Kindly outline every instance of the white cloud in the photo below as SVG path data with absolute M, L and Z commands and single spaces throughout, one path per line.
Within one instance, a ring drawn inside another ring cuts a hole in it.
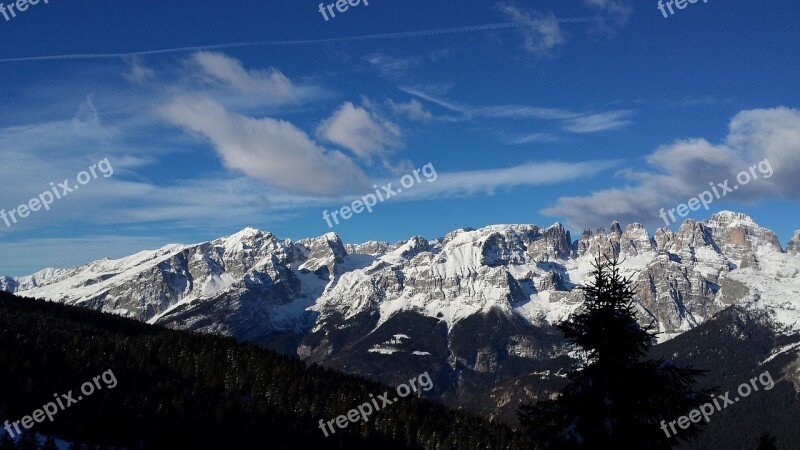
M 506 139 L 507 142 L 514 145 L 520 145 L 534 143 L 557 142 L 559 138 L 549 133 L 533 133 L 525 135 L 518 136 Z
M 633 14 L 633 9 L 630 0 L 584 0 L 585 5 L 600 12 L 605 15 L 607 19 L 612 21 L 614 26 L 621 27 L 627 24 L 629 17 Z M 609 25 L 604 23 L 603 24 L 605 27 L 609 27 L 606 31 L 610 31 Z
M 124 73 L 123 76 L 131 83 L 137 85 L 141 85 L 154 78 L 155 78 L 155 72 L 151 69 L 146 67 L 140 63 L 139 58 L 135 56 L 127 59 L 127 61 L 130 66 L 129 72 Z
M 509 3 L 501 2 L 496 7 L 505 15 L 507 19 L 517 22 L 525 22 L 526 26 L 522 28 L 524 39 L 523 48 L 529 52 L 537 56 L 547 56 L 551 55 L 553 50 L 566 43 L 566 39 L 562 32 L 558 21 L 555 15 L 551 12 L 546 14 L 538 11 L 525 11 Z
M 256 119 L 230 112 L 212 99 L 182 96 L 175 99 L 161 109 L 161 114 L 169 121 L 206 137 L 213 145 L 226 167 L 262 180 L 273 186 L 282 188 L 291 193 L 330 196 L 362 190 L 368 185 L 367 177 L 350 158 L 338 151 L 328 151 L 315 143 L 306 133 L 286 121 L 269 118 Z
M 274 68 L 263 70 L 247 70 L 241 61 L 224 54 L 216 52 L 199 52 L 192 55 L 191 60 L 194 69 L 193 76 L 203 84 L 244 95 L 268 106 L 282 106 L 297 105 L 308 99 L 320 94 L 321 90 L 315 86 L 297 85 L 281 72 Z
M 384 158 L 402 143 L 401 132 L 398 126 L 375 113 L 370 112 L 362 107 L 357 107 L 350 102 L 345 102 L 331 117 L 327 119 L 318 127 L 317 134 L 322 138 L 330 142 L 349 149 L 361 159 L 367 161 L 371 161 L 373 157 Z
M 564 130 L 575 133 L 591 133 L 622 128 L 632 123 L 633 121 L 626 119 L 634 113 L 628 110 L 619 110 L 615 111 L 611 111 L 586 115 L 569 119 L 565 123 Z
M 382 75 L 388 77 L 396 77 L 404 75 L 411 68 L 419 64 L 420 60 L 417 58 L 403 58 L 395 57 L 387 54 L 375 53 L 366 56 L 364 59 Z
M 476 107 L 471 110 L 470 114 L 482 117 L 501 118 L 525 118 L 545 120 L 559 120 L 576 119 L 580 118 L 580 114 L 556 108 L 547 108 L 522 105 L 495 105 L 497 106 Z
M 446 109 L 468 115 L 469 111 L 467 107 L 459 105 L 453 102 L 449 102 L 435 97 L 436 94 L 432 94 L 427 92 L 423 89 L 412 87 L 406 87 L 402 86 L 398 88 L 404 92 L 440 106 Z
M 425 109 L 423 105 L 416 99 L 412 99 L 405 103 L 397 103 L 390 99 L 388 101 L 389 108 L 396 114 L 405 116 L 412 120 L 426 123 L 431 122 L 434 118 L 433 114 L 429 111 Z
M 766 164 L 756 169 L 759 179 L 751 182 L 732 193 L 728 193 L 722 200 L 744 202 L 759 200 L 782 199 L 800 200 L 800 110 L 780 107 L 771 109 L 746 110 L 739 113 L 730 121 L 728 137 L 721 143 L 716 145 L 700 138 L 682 140 L 659 148 L 646 158 L 651 170 L 641 172 L 627 171 L 619 174 L 634 184 L 625 187 L 602 190 L 587 196 L 561 198 L 556 205 L 545 210 L 545 214 L 565 217 L 569 224 L 577 228 L 601 226 L 613 220 L 627 222 L 664 223 L 657 217 L 660 208 L 671 209 L 710 188 L 709 183 L 720 183 L 730 179 L 730 186 L 737 184 L 735 177 L 740 172 L 766 159 L 775 172 L 772 176 L 764 177 L 769 171 Z

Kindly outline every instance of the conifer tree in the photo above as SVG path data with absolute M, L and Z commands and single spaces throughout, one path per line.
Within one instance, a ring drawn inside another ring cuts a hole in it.
M 42 450 L 58 450 L 58 448 L 53 438 L 52 437 L 48 437 L 45 442 L 42 448 Z
M 631 279 L 622 276 L 619 258 L 603 256 L 595 259 L 591 282 L 582 289 L 585 297 L 584 307 L 558 326 L 567 339 L 575 346 L 582 358 L 578 368 L 568 374 L 568 383 L 556 398 L 523 405 L 518 412 L 522 424 L 537 444 L 545 448 L 570 449 L 594 449 L 603 448 L 665 450 L 673 448 L 678 439 L 696 436 L 700 431 L 700 424 L 694 424 L 687 430 L 678 429 L 677 437 L 668 426 L 666 433 L 661 426 L 686 414 L 709 397 L 709 391 L 694 391 L 691 386 L 704 371 L 674 366 L 666 360 L 646 360 L 648 351 L 657 341 L 651 325 L 643 329 L 636 320 L 636 306 Z
M 39 444 L 35 433 L 31 431 L 23 431 L 17 444 L 17 450 L 39 450 Z
M 777 450 L 777 445 L 776 438 L 769 433 L 765 431 L 758 440 L 758 445 L 756 450 Z
M 0 437 L 0 450 L 16 450 L 16 445 L 14 441 L 7 433 L 3 432 L 2 437 Z

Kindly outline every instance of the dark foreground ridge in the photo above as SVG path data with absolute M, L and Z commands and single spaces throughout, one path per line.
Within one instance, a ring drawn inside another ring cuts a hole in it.
M 326 439 L 319 428 L 319 419 L 330 420 L 392 388 L 374 382 L 312 365 L 233 339 L 164 329 L 120 317 L 56 303 L 21 298 L 0 291 L 0 421 L 16 421 L 53 400 L 55 393 L 79 392 L 79 387 L 96 375 L 112 369 L 119 385 L 115 388 L 101 390 L 60 412 L 51 423 L 46 419 L 32 428 L 35 432 L 77 442 L 119 448 L 199 449 L 210 448 L 331 449 L 527 449 L 520 435 L 505 427 L 420 399 L 408 397 L 375 414 L 366 422 L 353 423 Z

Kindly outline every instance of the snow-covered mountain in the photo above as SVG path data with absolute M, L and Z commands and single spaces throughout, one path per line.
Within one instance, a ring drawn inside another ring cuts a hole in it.
M 608 230 L 585 231 L 575 242 L 560 223 L 543 229 L 533 225 L 498 225 L 477 229 L 459 229 L 435 241 L 417 237 L 394 244 L 375 242 L 344 245 L 335 233 L 299 241 L 282 240 L 267 231 L 250 228 L 213 241 L 190 245 L 174 245 L 116 260 L 101 260 L 67 270 L 47 269 L 26 277 L 0 278 L 0 289 L 26 296 L 37 297 L 95 309 L 179 329 L 220 334 L 254 342 L 313 361 L 389 382 L 401 382 L 408 372 L 427 371 L 438 376 L 438 395 L 457 404 L 467 403 L 484 388 L 501 384 L 533 371 L 556 380 L 568 354 L 560 335 L 552 326 L 580 306 L 582 297 L 576 288 L 587 281 L 596 254 L 620 254 L 624 269 L 635 281 L 643 323 L 655 322 L 665 340 L 697 327 L 730 306 L 760 311 L 780 334 L 795 335 L 800 331 L 800 231 L 783 250 L 775 234 L 740 213 L 722 212 L 705 221 L 686 220 L 677 232 L 661 228 L 652 235 L 642 225 L 613 223 Z M 509 399 L 496 398 L 497 406 Z

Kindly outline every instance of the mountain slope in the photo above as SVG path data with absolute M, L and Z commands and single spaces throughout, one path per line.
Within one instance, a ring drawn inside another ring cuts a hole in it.
M 53 420 L 35 424 L 34 431 L 73 441 L 126 448 L 163 449 L 250 448 L 266 446 L 278 449 L 416 449 L 465 448 L 523 449 L 521 436 L 504 427 L 409 396 L 373 412 L 367 421 L 356 421 L 326 437 L 319 427 L 319 420 L 331 420 L 387 391 L 390 398 L 395 388 L 307 364 L 233 339 L 174 331 L 80 308 L 22 298 L 0 292 L 0 415 L 9 420 L 21 418 L 53 399 L 53 392 L 71 394 L 77 402 L 56 413 Z M 115 380 L 84 399 L 82 383 L 110 370 Z

